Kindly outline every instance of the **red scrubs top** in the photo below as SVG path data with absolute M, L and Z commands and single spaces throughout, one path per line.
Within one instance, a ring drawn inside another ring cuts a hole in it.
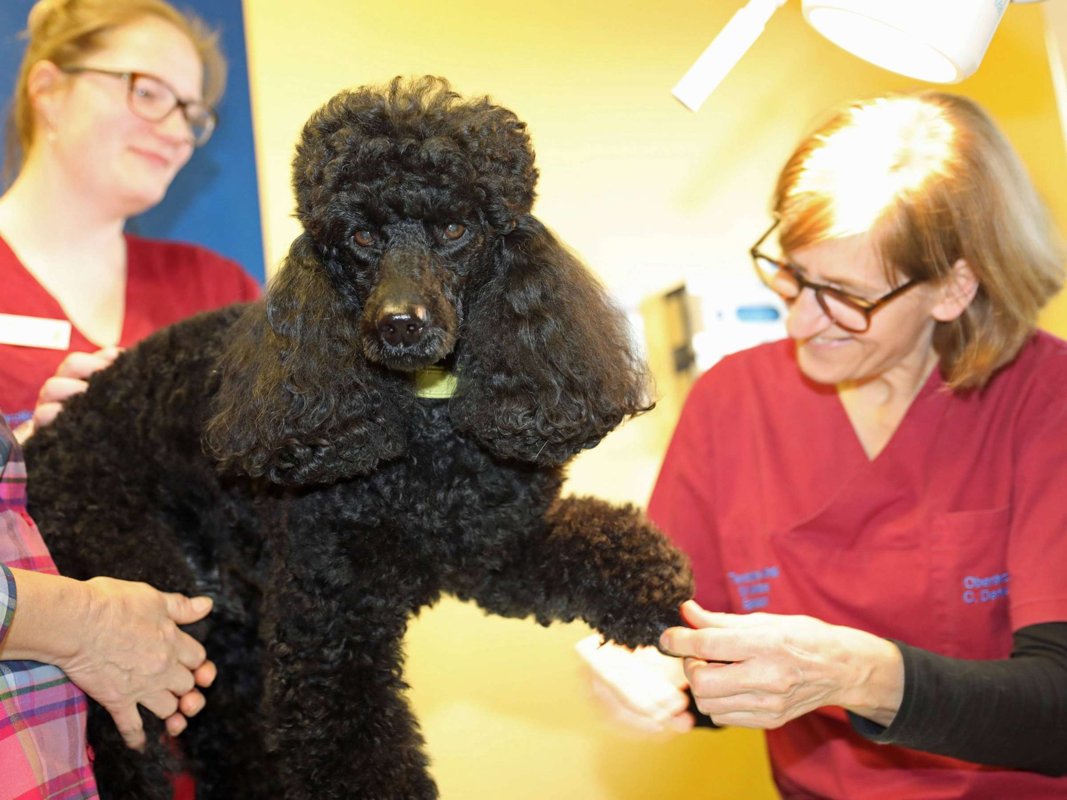
M 199 312 L 258 297 L 260 285 L 235 262 L 205 248 L 189 244 L 147 239 L 126 235 L 128 271 L 124 322 L 119 345 L 131 346 L 158 329 Z M 31 416 L 41 386 L 70 352 L 95 352 L 100 346 L 88 340 L 77 328 L 71 328 L 68 348 L 56 349 L 11 343 L 0 337 L 0 408 L 13 428 Z M 0 314 L 70 322 L 59 304 L 24 267 L 5 241 L 0 237 Z
M 974 659 L 1007 658 L 1013 631 L 1026 625 L 1067 619 L 1067 343 L 1041 332 L 980 392 L 950 393 L 937 370 L 925 383 L 889 444 L 873 461 L 865 453 L 834 389 L 810 384 L 798 370 L 791 341 L 776 342 L 725 358 L 695 384 L 683 411 L 650 502 L 649 515 L 692 557 L 699 603 L 712 610 L 810 615 L 955 657 Z M 953 759 L 870 742 L 854 732 L 840 708 L 822 708 L 766 734 L 775 778 L 784 797 L 887 798 L 1067 798 L 1067 779 L 969 764 Z

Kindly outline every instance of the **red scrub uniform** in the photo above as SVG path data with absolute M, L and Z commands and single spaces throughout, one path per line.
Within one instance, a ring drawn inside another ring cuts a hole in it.
M 162 327 L 199 312 L 220 307 L 238 301 L 255 299 L 260 293 L 259 284 L 234 262 L 202 247 L 181 243 L 152 240 L 126 235 L 128 270 L 124 321 L 119 345 L 130 346 Z M 10 315 L 0 319 L 0 408 L 13 428 L 31 416 L 41 386 L 70 352 L 95 352 L 100 346 L 88 340 L 76 327 L 69 328 L 69 339 L 62 348 L 36 346 L 32 338 L 15 342 L 26 327 L 21 318 L 35 318 L 52 327 L 70 321 L 61 306 L 24 267 L 4 240 L 0 238 L 0 315 Z
M 1067 621 L 1067 517 L 1067 343 L 1041 332 L 981 392 L 949 392 L 936 369 L 922 388 L 889 444 L 873 461 L 864 452 L 834 388 L 811 384 L 798 370 L 791 341 L 776 342 L 725 358 L 697 382 L 688 398 L 650 502 L 650 516 L 692 557 L 699 603 L 712 610 L 808 615 L 967 660 L 1007 658 L 1015 629 L 1042 622 Z M 854 731 L 840 708 L 822 708 L 766 734 L 776 781 L 784 797 L 887 798 L 1067 798 L 1067 779 L 970 764 L 950 758 L 870 742 Z

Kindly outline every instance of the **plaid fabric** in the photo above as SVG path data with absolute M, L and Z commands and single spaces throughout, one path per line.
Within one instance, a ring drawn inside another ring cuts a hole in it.
M 85 735 L 86 699 L 82 692 L 68 680 L 58 668 L 32 661 L 0 661 L 0 800 L 79 800 L 97 797 Z M 35 525 L 26 512 L 25 469 L 20 449 L 7 425 L 0 418 L 0 643 L 4 641 L 16 608 L 18 598 L 10 567 L 56 574 L 56 568 Z

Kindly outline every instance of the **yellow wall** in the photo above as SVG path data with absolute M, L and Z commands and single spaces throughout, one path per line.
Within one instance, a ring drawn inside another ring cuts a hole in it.
M 542 172 L 538 215 L 584 256 L 614 291 L 631 303 L 688 277 L 748 270 L 747 247 L 763 228 L 775 173 L 797 139 L 825 107 L 848 98 L 921 86 L 862 63 L 823 40 L 801 20 L 798 2 L 779 10 L 765 34 L 697 115 L 674 101 L 669 89 L 741 4 L 741 0 L 633 2 L 622 0 L 547 0 L 523 5 L 471 0 L 308 0 L 245 0 L 268 270 L 278 263 L 296 232 L 288 173 L 293 144 L 307 115 L 339 89 L 405 74 L 444 74 L 463 94 L 490 94 L 529 122 Z M 415 622 L 408 641 L 410 694 L 424 727 L 435 774 L 445 799 L 758 798 L 773 796 L 759 734 L 747 731 L 697 734 L 664 742 L 634 742 L 608 729 L 587 697 L 572 645 L 588 630 L 578 624 L 542 629 L 532 623 L 486 618 L 476 609 L 447 600 Z M 986 105 L 1021 151 L 1061 226 L 1067 222 L 1067 165 L 1044 45 L 1041 7 L 1012 5 L 978 74 L 954 88 Z M 681 397 L 668 387 L 657 411 L 627 426 L 579 460 L 571 472 L 570 489 L 643 504 Z M 1067 334 L 1067 305 L 1061 299 L 1044 319 L 1047 326 Z

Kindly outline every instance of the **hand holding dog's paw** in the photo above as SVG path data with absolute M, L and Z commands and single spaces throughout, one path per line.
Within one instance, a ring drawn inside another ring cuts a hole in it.
M 72 681 L 109 711 L 127 745 L 140 750 L 146 742 L 138 703 L 163 720 L 170 735 L 178 735 L 186 728 L 186 719 L 201 711 L 205 700 L 196 687 L 206 687 L 214 681 L 215 669 L 201 644 L 177 627 L 203 619 L 211 609 L 211 599 L 161 592 L 146 584 L 98 577 L 84 583 L 87 598 L 74 630 L 75 636 L 71 654 L 57 663 Z

